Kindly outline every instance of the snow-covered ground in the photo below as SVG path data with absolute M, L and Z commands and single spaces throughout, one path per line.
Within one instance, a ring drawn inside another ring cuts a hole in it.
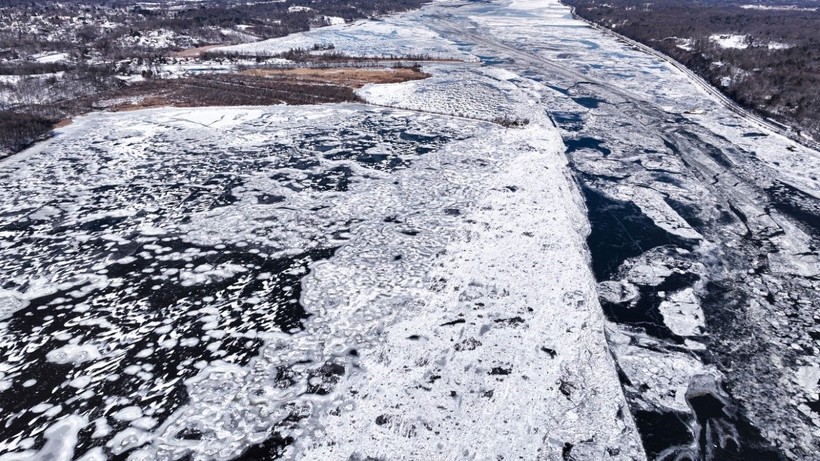
M 709 37 L 710 41 L 715 43 L 722 48 L 739 49 L 745 49 L 749 47 L 749 38 L 747 35 L 735 34 L 717 34 Z
M 55 63 L 69 60 L 70 56 L 66 53 L 45 53 L 33 56 L 36 61 L 40 63 Z
M 692 51 L 693 49 L 693 40 L 688 38 L 673 38 L 676 42 L 676 46 L 687 51 Z
M 786 43 L 774 41 L 766 41 L 762 44 L 758 43 L 753 39 L 747 35 L 735 34 L 716 34 L 710 36 L 709 40 L 721 48 L 734 49 L 746 49 L 752 46 L 758 47 L 761 46 L 765 47 L 771 50 L 782 50 L 791 48 L 793 45 Z
M 745 5 L 741 5 L 741 8 L 747 9 L 770 10 L 800 11 L 808 11 L 812 12 L 817 11 L 817 8 L 808 7 L 804 7 L 796 5 L 770 5 L 750 4 Z

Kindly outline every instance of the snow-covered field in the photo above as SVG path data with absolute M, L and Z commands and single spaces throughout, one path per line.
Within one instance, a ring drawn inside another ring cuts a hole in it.
M 739 49 L 745 49 L 749 47 L 748 36 L 739 34 L 720 34 L 716 35 L 713 35 L 708 38 L 722 48 Z
M 745 49 L 751 46 L 763 46 L 771 50 L 782 50 L 791 48 L 793 45 L 786 43 L 771 41 L 767 41 L 763 44 L 756 43 L 756 41 L 751 37 L 747 35 L 735 34 L 716 34 L 709 37 L 709 40 L 721 48 L 736 49 Z
M 578 22 L 557 1 L 463 2 L 449 0 L 377 21 L 339 24 L 293 36 L 229 48 L 254 55 L 332 43 L 337 51 L 364 56 L 423 54 L 461 60 L 427 65 L 428 80 L 364 87 L 358 92 L 368 104 L 152 110 L 81 117 L 53 138 L 0 164 L 0 324 L 1 460 L 82 460 L 373 459 L 642 459 L 681 455 L 694 459 L 764 459 L 774 449 L 792 459 L 809 459 L 817 446 L 818 350 L 811 337 L 818 288 L 817 238 L 801 213 L 820 192 L 820 156 L 729 110 L 667 63 Z M 529 120 L 523 128 L 506 128 L 490 121 L 504 116 Z

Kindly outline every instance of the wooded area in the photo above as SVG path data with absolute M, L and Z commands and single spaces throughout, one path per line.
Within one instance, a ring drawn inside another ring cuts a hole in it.
M 812 136 L 815 140 L 820 139 L 820 4 L 815 1 L 771 1 L 763 5 L 740 1 L 660 0 L 649 2 L 634 0 L 566 0 L 567 4 L 574 6 L 578 15 L 658 50 L 687 66 L 740 104 L 780 123 Z

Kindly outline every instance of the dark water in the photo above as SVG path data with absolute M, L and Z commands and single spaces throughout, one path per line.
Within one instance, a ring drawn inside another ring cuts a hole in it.
M 692 248 L 692 243 L 660 228 L 633 203 L 615 200 L 590 187 L 582 186 L 582 191 L 587 205 L 591 231 L 587 241 L 592 257 L 593 271 L 598 281 L 610 280 L 620 266 L 626 259 L 640 255 L 653 248 L 665 245 L 672 245 L 684 248 Z
M 37 379 L 35 386 L 22 388 L 22 379 L 14 381 L 15 385 L 0 394 L 0 401 L 5 417 L 0 437 L 6 439 L 25 432 L 31 424 L 43 423 L 43 415 L 25 410 L 44 402 L 61 402 L 64 413 L 86 414 L 90 421 L 135 403 L 155 411 L 151 416 L 162 421 L 188 399 L 183 381 L 199 372 L 192 361 L 221 359 L 245 366 L 262 345 L 260 340 L 240 336 L 252 330 L 289 332 L 299 330 L 308 315 L 298 302 L 303 274 L 312 262 L 331 257 L 336 249 L 321 249 L 282 259 L 265 258 L 242 249 L 228 247 L 193 260 L 193 265 L 230 263 L 255 268 L 252 272 L 205 284 L 184 287 L 173 281 L 164 283 L 147 280 L 143 272 L 151 260 L 139 259 L 109 272 L 108 276 L 121 278 L 124 284 L 93 290 L 86 296 L 72 296 L 65 290 L 33 300 L 29 306 L 15 313 L 9 321 L 6 334 L 22 340 L 12 342 L 4 341 L 0 347 L 0 355 L 18 357 L 27 364 L 19 372 L 28 379 Z M 66 343 L 55 338 L 59 332 L 70 331 L 80 343 L 104 341 L 122 353 L 110 362 L 97 361 L 77 366 L 55 364 L 47 361 L 44 354 Z M 207 298 L 220 307 L 220 328 L 235 333 L 220 340 L 218 349 L 208 347 L 211 343 L 205 341 L 166 348 L 158 347 L 157 343 L 165 337 L 202 338 L 208 334 L 202 323 L 187 314 L 202 306 Z M 119 378 L 111 380 L 102 379 L 84 388 L 95 394 L 88 399 L 71 399 L 78 391 L 65 385 L 73 377 L 97 373 L 100 367 Z M 147 385 L 141 376 L 123 373 L 124 366 L 135 364 L 146 367 L 154 377 L 176 385 L 158 388 Z M 88 437 L 82 437 L 76 452 L 81 453 L 96 444 Z M 106 407 L 104 399 L 117 396 L 128 397 L 121 405 Z M 243 301 L 266 292 L 265 302 L 257 306 Z M 51 307 L 58 298 L 72 298 L 73 304 L 63 307 Z M 182 261 L 167 261 L 166 269 L 182 269 L 186 263 Z M 152 333 L 159 325 L 172 327 L 168 334 Z M 84 320 L 93 320 L 98 326 L 73 327 Z M 186 245 L 179 241 L 166 241 L 166 245 L 179 249 Z M 79 304 L 88 304 L 89 311 L 77 312 L 72 308 Z M 129 423 L 112 422 L 115 430 L 125 429 Z M 145 349 L 154 349 L 150 355 L 141 357 L 136 354 Z M 276 274 L 268 279 L 256 278 L 259 273 Z M 117 299 L 117 307 L 110 309 L 111 299 Z
M 590 149 L 599 151 L 605 156 L 611 155 L 611 150 L 603 146 L 605 141 L 590 137 L 581 137 L 579 138 L 568 139 L 564 141 L 567 155 L 570 155 L 575 152 L 582 149 Z
M 798 221 L 802 226 L 804 230 L 816 237 L 820 238 L 820 200 L 802 191 L 782 182 L 775 181 L 773 185 L 765 190 L 775 208 Z
M 602 301 L 602 307 L 608 319 L 619 324 L 632 326 L 643 330 L 649 335 L 675 343 L 682 344 L 685 339 L 676 335 L 665 325 L 659 307 L 666 298 L 659 293 L 673 293 L 692 286 L 699 278 L 696 274 L 674 272 L 657 286 L 638 286 L 639 292 L 639 298 L 631 303 L 614 304 L 606 301 Z
M 503 64 L 510 61 L 508 59 L 502 58 L 495 56 L 478 56 L 478 57 L 484 65 L 492 66 L 496 65 Z
M 659 459 L 659 455 L 670 447 L 685 447 L 691 444 L 693 440 L 693 434 L 688 422 L 689 418 L 688 414 L 672 412 L 655 412 L 639 410 L 632 413 L 649 460 Z M 671 459 L 682 461 L 688 459 L 682 456 Z M 697 461 L 693 456 L 689 461 Z
M 582 106 L 589 109 L 593 109 L 598 108 L 601 103 L 605 102 L 600 99 L 588 96 L 583 96 L 581 97 L 572 97 L 573 101 Z
M 584 126 L 584 115 L 576 112 L 556 111 L 550 113 L 551 117 L 559 127 L 563 130 L 572 132 L 581 130 Z

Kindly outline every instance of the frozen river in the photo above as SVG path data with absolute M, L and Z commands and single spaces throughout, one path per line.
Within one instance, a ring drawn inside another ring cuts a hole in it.
M 429 80 L 363 87 L 364 104 L 155 110 L 82 116 L 56 136 L 0 164 L 0 460 L 425 459 L 665 459 L 810 459 L 820 448 L 820 336 L 818 239 L 820 235 L 820 156 L 725 106 L 668 63 L 579 22 L 557 1 L 435 2 L 419 11 L 235 47 L 236 52 L 274 52 L 321 42 L 355 55 L 424 54 L 458 60 L 428 65 Z M 506 128 L 493 121 L 503 118 L 528 121 L 523 128 Z

